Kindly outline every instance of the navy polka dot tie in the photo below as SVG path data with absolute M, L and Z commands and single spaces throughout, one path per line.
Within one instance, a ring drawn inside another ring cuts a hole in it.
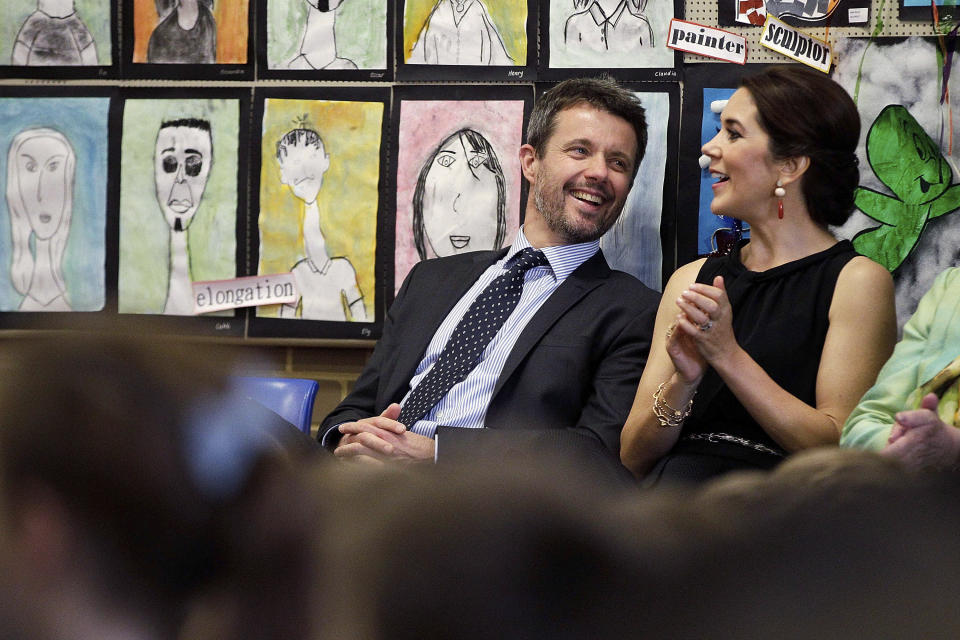
M 433 367 L 412 391 L 401 411 L 398 421 L 409 427 L 422 418 L 454 385 L 463 380 L 480 361 L 487 346 L 516 307 L 520 299 L 524 282 L 524 275 L 530 268 L 549 264 L 542 252 L 529 247 L 520 251 L 512 267 L 489 284 L 473 302 L 457 325 Z

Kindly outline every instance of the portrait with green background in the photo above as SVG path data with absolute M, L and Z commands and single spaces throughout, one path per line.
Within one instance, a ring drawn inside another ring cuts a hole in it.
M 74 0 L 76 14 L 90 32 L 95 43 L 99 65 L 110 65 L 112 58 L 112 45 L 110 13 L 110 2 L 103 0 Z M 5 65 L 10 64 L 13 47 L 18 32 L 26 19 L 38 9 L 37 0 L 1 0 L 0 5 L 0 64 Z
M 336 10 L 335 32 L 337 56 L 351 60 L 360 69 L 382 69 L 387 67 L 386 22 L 387 0 L 344 0 Z M 267 0 L 267 55 L 268 67 L 272 69 L 282 69 L 298 54 L 308 10 L 306 0 Z
M 169 245 L 170 229 L 157 201 L 154 168 L 154 157 L 157 135 L 162 122 L 188 118 L 207 119 L 211 124 L 212 159 L 207 183 L 195 215 L 187 230 L 191 280 L 196 281 L 230 279 L 237 276 L 236 243 L 239 103 L 234 99 L 130 99 L 124 106 L 121 153 L 119 294 L 118 310 L 123 313 L 162 313 L 165 304 L 169 272 Z

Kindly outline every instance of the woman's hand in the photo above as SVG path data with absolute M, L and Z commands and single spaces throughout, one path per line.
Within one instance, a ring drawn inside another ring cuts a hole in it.
M 707 364 L 711 364 L 730 355 L 738 347 L 732 328 L 732 308 L 727 296 L 722 276 L 715 276 L 712 286 L 694 282 L 677 298 L 677 305 L 682 313 L 678 316 L 677 325 L 678 331 L 695 346 L 700 358 Z
M 708 366 L 706 362 L 699 352 L 696 343 L 684 332 L 678 329 L 679 323 L 684 319 L 684 314 L 679 314 L 675 322 L 667 329 L 665 348 L 681 381 L 686 384 L 695 387 L 703 376 Z

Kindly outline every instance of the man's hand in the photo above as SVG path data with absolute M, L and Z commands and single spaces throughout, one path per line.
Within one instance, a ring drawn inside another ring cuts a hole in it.
M 900 412 L 894 417 L 896 421 L 891 431 L 887 446 L 882 450 L 883 454 L 896 458 L 908 468 L 914 470 L 934 468 L 939 469 L 947 468 L 960 461 L 960 430 L 941 421 L 937 414 L 938 397 L 931 393 L 922 398 L 920 409 Z
M 433 461 L 435 453 L 435 441 L 422 435 L 409 432 L 404 425 L 396 420 L 400 413 L 400 405 L 395 403 L 387 407 L 381 415 L 340 425 L 339 430 L 343 435 L 334 453 L 337 457 L 363 463 L 381 464 L 389 460 L 410 462 Z

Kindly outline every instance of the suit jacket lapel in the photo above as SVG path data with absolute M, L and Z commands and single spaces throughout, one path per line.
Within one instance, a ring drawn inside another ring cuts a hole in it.
M 518 366 L 553 325 L 574 305 L 592 290 L 601 284 L 609 276 L 610 270 L 600 250 L 574 271 L 546 301 L 540 309 L 531 319 L 520 335 L 505 363 L 494 389 L 491 402 Z
M 404 327 L 401 346 L 397 353 L 390 387 L 397 390 L 400 397 L 406 393 L 410 380 L 414 374 L 438 328 L 456 304 L 489 266 L 504 256 L 506 250 L 494 254 L 487 252 L 476 255 L 472 261 L 462 261 L 447 268 L 436 282 L 422 283 L 420 287 L 430 287 L 419 292 L 419 298 L 422 302 L 416 316 L 418 321 L 416 327 Z

